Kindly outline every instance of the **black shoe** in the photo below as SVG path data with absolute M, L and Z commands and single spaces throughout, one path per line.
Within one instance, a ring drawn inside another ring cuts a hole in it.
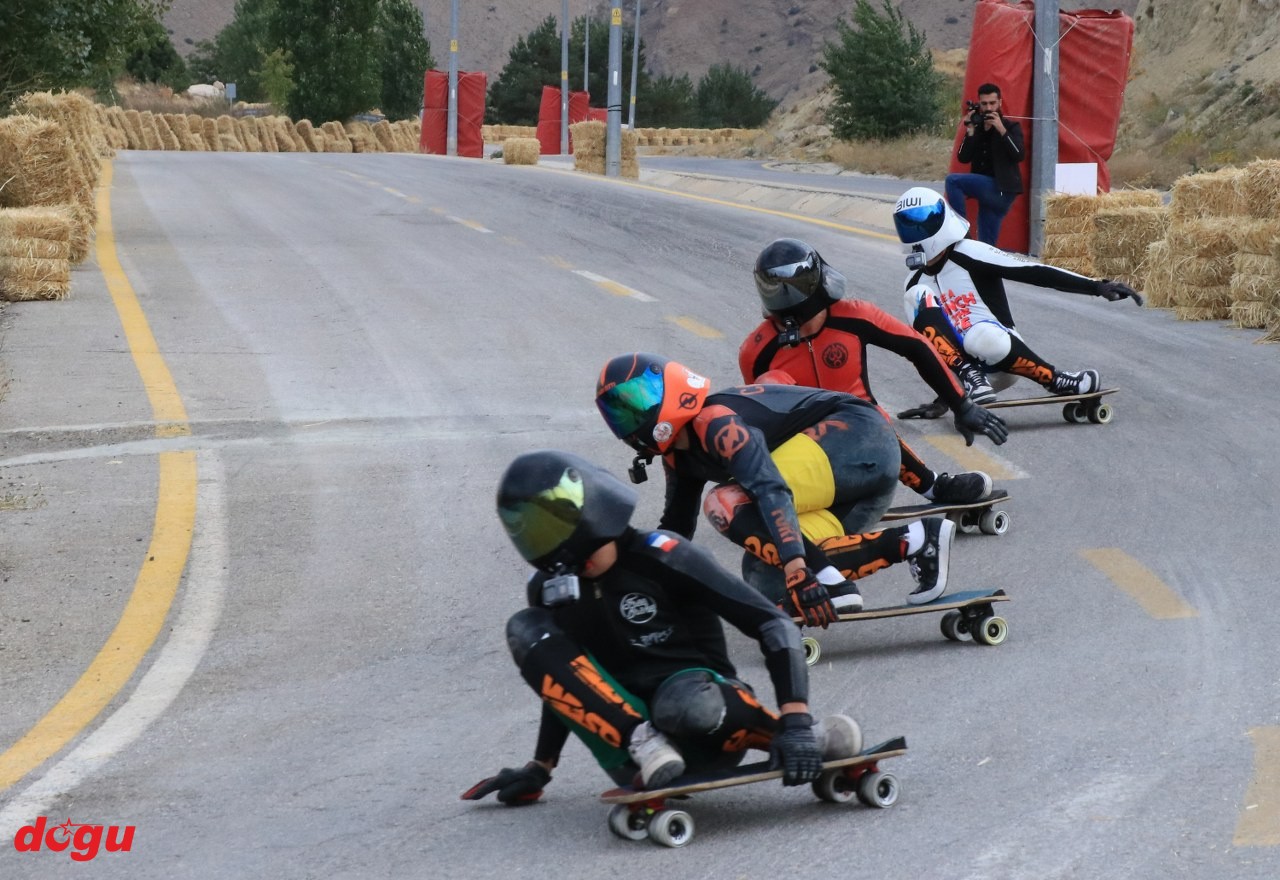
M 833 606 L 838 613 L 846 613 L 860 611 L 863 607 L 863 599 L 856 584 L 852 581 L 844 580 L 837 584 L 826 586 Z
M 930 403 L 915 407 L 898 413 L 897 417 L 901 419 L 939 419 L 949 411 L 949 406 L 939 397 Z
M 1086 370 L 1075 372 L 1055 372 L 1048 391 L 1056 395 L 1069 395 L 1090 393 L 1100 389 L 1100 377 L 1098 372 L 1094 370 Z
M 992 492 L 992 480 L 986 473 L 979 471 L 964 472 L 953 475 L 945 473 L 937 475 L 932 490 L 932 500 L 937 503 L 972 503 L 986 498 Z
M 966 361 L 955 371 L 968 396 L 975 403 L 980 405 L 996 401 L 996 393 L 988 381 L 982 365 L 972 361 Z
M 926 532 L 924 544 L 918 552 L 908 558 L 911 574 L 918 584 L 917 589 L 908 595 L 907 604 L 919 605 L 934 601 L 946 592 L 949 564 L 949 555 L 956 524 L 944 517 L 929 517 L 921 520 Z

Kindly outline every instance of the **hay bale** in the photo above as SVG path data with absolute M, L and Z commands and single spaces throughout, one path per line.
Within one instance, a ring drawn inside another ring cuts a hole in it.
M 77 198 L 78 182 L 71 140 L 62 124 L 25 114 L 0 117 L 0 206 L 16 207 L 70 203 Z
M 1234 272 L 1229 283 L 1233 303 L 1249 301 L 1258 301 L 1271 306 L 1280 305 L 1280 275 L 1263 275 Z
M 218 129 L 216 120 L 211 117 L 201 117 L 201 131 L 202 139 L 207 150 L 212 151 L 223 151 L 221 135 Z
M 58 300 L 66 298 L 70 290 L 70 261 L 63 259 L 46 259 L 0 256 L 0 297 L 8 301 Z
M 295 131 L 306 149 L 311 152 L 324 152 L 323 142 L 318 140 L 314 129 L 310 120 L 304 119 L 295 123 Z
M 140 111 L 139 122 L 146 150 L 163 150 L 164 146 L 156 123 L 155 116 L 151 111 Z
M 216 126 L 219 137 L 219 147 L 221 151 L 237 152 L 244 151 L 246 147 L 244 142 L 241 138 L 234 118 L 224 114 L 216 118 Z
M 128 140 L 128 149 L 135 150 L 146 150 L 146 145 L 141 126 L 141 119 L 139 111 L 132 110 L 120 110 L 119 114 L 120 122 Z M 114 111 L 120 108 L 113 108 Z
M 370 130 L 372 135 L 384 152 L 398 152 L 397 146 L 394 136 L 391 124 L 385 120 L 381 120 L 371 126 Z
M 1280 214 L 1280 160 L 1265 160 L 1259 159 L 1248 164 L 1241 170 L 1237 180 L 1237 186 L 1244 213 L 1251 217 L 1264 220 L 1270 220 Z
M 71 232 L 75 219 L 68 204 L 51 206 L 24 207 L 0 209 L 0 243 L 10 255 L 22 255 L 22 242 L 49 242 L 56 253 L 42 253 L 51 249 L 44 245 L 33 245 L 41 253 L 31 255 L 55 259 L 61 251 L 68 248 Z
M 1093 214 L 1074 214 L 1062 216 L 1047 216 L 1044 225 L 1044 233 L 1046 237 L 1059 235 L 1088 234 L 1092 232 L 1093 226 Z
M 177 151 L 182 149 L 181 145 L 168 120 L 168 116 L 173 114 L 153 114 L 153 120 L 163 149 L 173 151 Z
M 246 117 L 251 123 L 258 140 L 262 152 L 279 153 L 279 147 L 276 141 L 273 124 L 265 117 Z
M 1232 233 L 1235 226 L 1235 222 L 1221 218 L 1185 219 L 1179 222 L 1175 214 L 1167 235 L 1172 254 L 1176 257 L 1181 256 L 1193 256 L 1207 258 L 1235 255 L 1236 247 Z
M 1178 178 L 1173 185 L 1170 209 L 1175 222 L 1216 217 L 1232 217 L 1245 213 L 1243 201 L 1238 187 L 1239 169 L 1228 168 L 1217 171 L 1191 174 Z
M 185 114 L 165 114 L 165 120 L 173 133 L 178 144 L 178 148 L 184 151 L 194 151 L 198 149 L 192 135 L 188 120 Z
M 1280 221 L 1271 219 L 1259 220 L 1238 219 L 1232 225 L 1231 234 L 1235 248 L 1239 253 L 1258 255 L 1270 255 L 1280 240 Z
M 1149 246 L 1140 269 L 1141 274 L 1147 280 L 1143 291 L 1146 296 L 1146 306 L 1156 308 L 1172 307 L 1176 299 L 1176 280 L 1169 246 L 1167 240 L 1158 240 Z
M 328 139 L 327 146 L 327 151 L 332 152 L 345 153 L 354 152 L 351 143 L 341 122 L 335 121 L 329 121 L 322 124 L 321 128 L 325 133 Z
M 1236 275 L 1253 276 L 1280 281 L 1280 262 L 1270 255 L 1255 254 L 1243 252 L 1238 252 L 1234 259 L 1234 270 Z
M 1093 215 L 1093 228 L 1090 240 L 1090 252 L 1097 263 L 1099 256 L 1116 257 L 1138 264 L 1145 255 L 1147 247 L 1154 241 L 1164 238 L 1170 225 L 1170 213 L 1163 206 L 1155 207 L 1102 207 Z
M 1066 257 L 1081 259 L 1087 259 L 1090 255 L 1089 245 L 1090 235 L 1081 233 L 1064 235 L 1046 236 L 1044 242 L 1041 256 L 1044 261 L 1051 262 L 1056 259 Z
M 535 138 L 510 137 L 502 141 L 503 163 L 511 165 L 538 165 L 540 153 L 540 142 Z
M 620 176 L 625 178 L 634 179 L 638 179 L 640 170 L 638 160 L 634 157 L 629 158 L 623 158 L 620 163 Z
M 265 150 L 258 135 L 256 117 L 239 117 L 234 119 L 235 128 L 247 152 L 261 152 Z

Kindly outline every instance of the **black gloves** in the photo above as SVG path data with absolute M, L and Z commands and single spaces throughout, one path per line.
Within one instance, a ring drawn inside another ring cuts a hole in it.
M 784 770 L 783 783 L 786 787 L 800 785 L 817 779 L 822 770 L 822 755 L 814 734 L 812 716 L 806 713 L 789 713 L 781 716 L 779 729 L 775 734 L 770 744 L 771 768 Z
M 902 411 L 897 414 L 898 419 L 937 419 L 946 414 L 949 408 L 944 399 L 940 397 L 931 402 Z
M 1110 302 L 1114 302 L 1126 298 L 1132 298 L 1140 308 L 1144 302 L 1143 296 L 1125 283 L 1111 280 L 1104 279 L 1097 282 L 1096 294 Z
M 532 761 L 518 769 L 504 768 L 496 775 L 482 780 L 470 789 L 462 794 L 461 799 L 478 800 L 495 791 L 499 801 L 508 806 L 516 806 L 532 804 L 541 796 L 544 786 L 551 780 L 551 774 L 538 763 Z
M 781 604 L 782 609 L 794 617 L 800 617 L 805 625 L 826 628 L 829 623 L 836 621 L 837 615 L 825 586 L 818 582 L 806 566 L 787 576 L 786 583 L 787 596 Z
M 965 438 L 967 446 L 971 446 L 976 433 L 985 434 L 995 445 L 1001 445 L 1006 441 L 1008 434 L 1007 427 L 1001 418 L 985 408 L 974 403 L 966 396 L 955 413 L 955 428 Z

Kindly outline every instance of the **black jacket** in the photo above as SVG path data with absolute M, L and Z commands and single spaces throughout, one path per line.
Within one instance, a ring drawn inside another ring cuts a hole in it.
M 958 162 L 969 164 L 973 173 L 986 175 L 995 178 L 1001 193 L 1005 195 L 1022 193 L 1024 189 L 1019 165 L 1025 157 L 1024 137 L 1020 124 L 1001 115 L 1001 119 L 1006 128 L 1006 135 L 1001 135 L 993 129 L 989 130 L 979 124 L 972 136 L 966 134 L 959 147 L 957 154 Z

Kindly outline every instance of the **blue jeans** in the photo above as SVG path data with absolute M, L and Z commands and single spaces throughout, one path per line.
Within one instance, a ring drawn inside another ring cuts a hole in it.
M 977 238 L 981 241 L 995 246 L 999 235 L 1001 224 L 1018 194 L 1001 194 L 994 178 L 983 174 L 967 173 L 951 173 L 945 179 L 946 198 L 951 207 L 962 216 L 966 216 L 965 200 L 970 197 L 978 202 Z

